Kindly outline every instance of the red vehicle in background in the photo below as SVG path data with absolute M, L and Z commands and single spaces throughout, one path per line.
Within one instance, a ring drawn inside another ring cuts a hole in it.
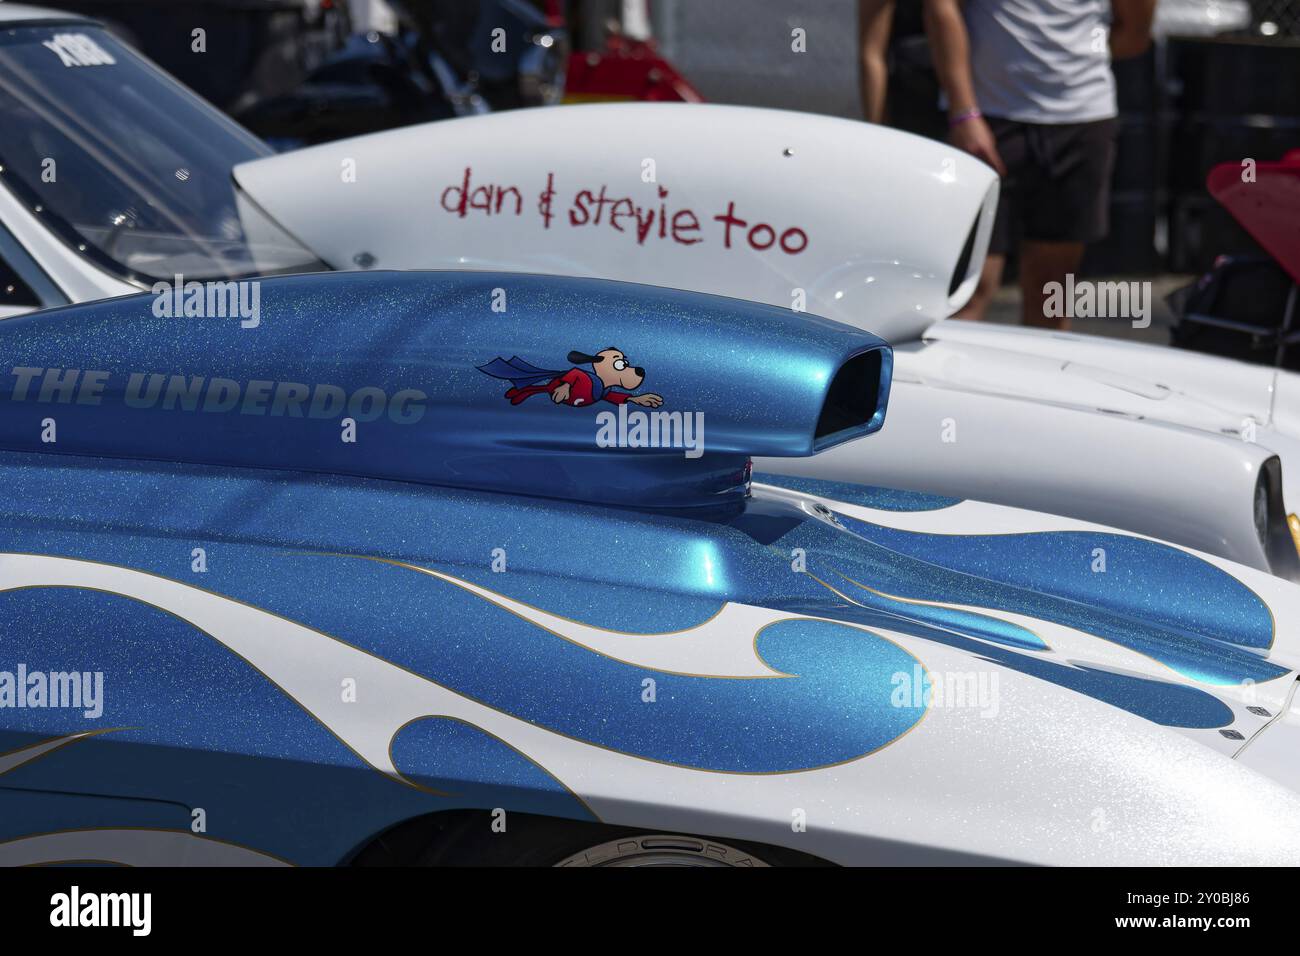
M 1179 319 L 1173 333 L 1174 345 L 1291 369 L 1300 369 L 1300 253 L 1300 150 L 1290 150 L 1277 162 L 1247 160 L 1219 164 L 1210 171 L 1206 183 L 1208 192 L 1256 242 L 1263 254 L 1219 256 L 1212 269 L 1191 286 L 1176 292 L 1173 304 Z
M 659 51 L 649 32 L 649 17 L 644 0 L 619 4 L 577 0 L 566 4 L 560 0 L 546 0 L 545 14 L 554 26 L 564 26 L 575 40 L 575 48 L 569 56 L 564 102 L 624 101 L 703 102 L 703 96 Z

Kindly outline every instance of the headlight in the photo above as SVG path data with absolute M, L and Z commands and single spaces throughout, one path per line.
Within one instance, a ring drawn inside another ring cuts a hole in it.
M 1255 527 L 1261 543 L 1267 553 L 1269 546 L 1269 519 L 1270 515 L 1269 500 L 1269 490 L 1264 473 L 1262 470 L 1255 489 L 1253 510 Z
M 1288 515 L 1283 498 L 1282 489 L 1281 462 L 1277 456 L 1272 456 L 1262 464 L 1254 493 L 1253 512 L 1255 528 L 1273 574 L 1300 583 L 1300 521 L 1295 514 Z

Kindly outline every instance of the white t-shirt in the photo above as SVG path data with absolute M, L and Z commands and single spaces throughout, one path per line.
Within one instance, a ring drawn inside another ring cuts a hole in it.
M 1078 123 L 1114 117 L 1117 113 L 1114 78 L 1109 63 L 1109 3 L 1105 0 L 965 0 L 963 9 L 970 42 L 971 71 L 978 104 L 983 114 L 1026 122 L 1049 124 Z

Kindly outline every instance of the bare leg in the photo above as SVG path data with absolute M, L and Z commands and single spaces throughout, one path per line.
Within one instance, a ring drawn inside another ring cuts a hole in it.
M 869 122 L 880 124 L 885 122 L 886 90 L 888 75 L 887 54 L 894 8 L 894 0 L 859 0 L 860 78 L 864 118 Z
M 1022 299 L 1022 320 L 1025 325 L 1067 330 L 1071 327 L 1069 317 L 1048 317 L 1045 313 L 1046 285 L 1054 282 L 1064 284 L 1067 274 L 1077 273 L 1084 251 L 1084 244 L 1077 242 L 1025 241 L 1021 243 L 1020 284 Z
M 1005 256 L 1000 254 L 989 254 L 984 263 L 976 289 L 967 304 L 951 317 L 961 319 L 980 320 L 984 318 L 989 306 L 1000 287 L 1005 263 Z

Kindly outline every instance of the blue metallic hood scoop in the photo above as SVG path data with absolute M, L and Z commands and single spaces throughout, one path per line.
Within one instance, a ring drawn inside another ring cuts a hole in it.
M 238 284 L 183 284 L 145 294 L 39 313 L 0 324 L 4 382 L 0 387 L 0 449 L 333 473 L 641 507 L 691 507 L 737 499 L 747 494 L 749 456 L 801 457 L 878 430 L 884 422 L 893 356 L 883 341 L 848 326 L 783 309 L 725 298 L 608 281 L 491 273 L 381 272 L 282 277 Z

